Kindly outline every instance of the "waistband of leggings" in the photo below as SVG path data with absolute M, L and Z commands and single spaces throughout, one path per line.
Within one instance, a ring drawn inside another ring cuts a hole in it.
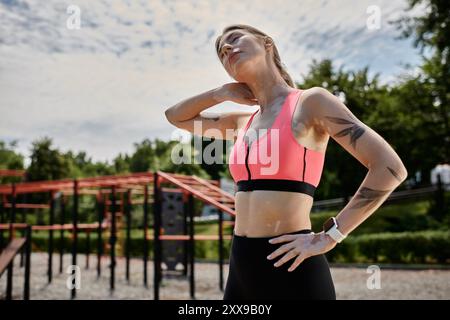
M 267 241 L 273 238 L 278 237 L 283 235 L 302 234 L 308 234 L 314 232 L 310 229 L 303 229 L 295 231 L 286 233 L 284 233 L 268 237 L 249 237 L 236 235 L 233 230 L 233 238 L 251 241 L 260 241 L 262 240 Z

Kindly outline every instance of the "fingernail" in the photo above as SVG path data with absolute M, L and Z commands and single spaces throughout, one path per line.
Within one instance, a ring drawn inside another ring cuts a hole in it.
M 270 254 L 268 257 L 267 255 L 267 259 L 271 259 L 271 258 Z
M 271 240 L 270 238 L 269 243 L 272 243 L 272 239 Z

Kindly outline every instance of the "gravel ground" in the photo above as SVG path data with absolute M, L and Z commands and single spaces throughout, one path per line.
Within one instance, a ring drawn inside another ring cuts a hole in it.
M 338 299 L 450 299 L 450 270 L 401 270 L 381 269 L 381 288 L 369 290 L 366 283 L 371 274 L 367 273 L 366 268 L 340 267 L 332 267 L 332 274 L 335 284 Z M 143 264 L 141 259 L 132 259 L 130 266 L 130 282 L 125 281 L 125 259 L 121 258 L 117 259 L 115 291 L 111 292 L 109 288 L 109 257 L 104 257 L 102 261 L 102 275 L 98 279 L 96 272 L 96 256 L 91 256 L 89 269 L 85 269 L 85 256 L 81 254 L 77 256 L 81 270 L 81 287 L 77 292 L 77 299 L 153 299 L 153 265 L 151 260 L 148 264 L 148 288 L 143 287 Z M 70 291 L 66 286 L 68 274 L 59 272 L 59 255 L 54 255 L 54 274 L 52 283 L 47 285 L 47 255 L 43 253 L 32 253 L 31 280 L 30 299 L 70 299 Z M 223 294 L 218 287 L 219 277 L 218 264 L 201 262 L 195 264 L 196 288 L 196 296 L 197 300 L 222 299 Z M 165 276 L 160 291 L 160 299 L 190 299 L 189 292 L 189 279 L 171 276 Z M 13 299 L 22 299 L 23 289 L 23 276 L 24 268 L 19 268 L 20 257 L 16 257 L 14 262 Z M 4 299 L 6 288 L 6 271 L 0 279 L 0 299 Z M 71 262 L 71 255 L 64 255 L 64 262 L 65 269 Z M 224 282 L 228 274 L 228 265 L 224 264 Z

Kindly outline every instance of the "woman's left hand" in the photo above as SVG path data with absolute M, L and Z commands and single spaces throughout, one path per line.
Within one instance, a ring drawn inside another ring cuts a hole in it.
M 283 235 L 269 240 L 270 244 L 276 244 L 285 242 L 289 242 L 279 247 L 266 258 L 271 260 L 283 254 L 285 255 L 275 263 L 274 266 L 278 267 L 295 257 L 297 257 L 288 270 L 290 272 L 294 270 L 305 259 L 312 256 L 326 253 L 335 247 L 337 243 L 328 235 L 326 235 L 323 231 L 319 233 Z

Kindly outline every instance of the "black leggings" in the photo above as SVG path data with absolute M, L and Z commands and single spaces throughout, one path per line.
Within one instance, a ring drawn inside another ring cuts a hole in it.
M 312 299 L 336 300 L 335 290 L 328 263 L 325 255 L 318 255 L 307 258 L 292 272 L 286 271 L 294 261 L 295 257 L 277 268 L 272 265 L 282 257 L 282 255 L 269 261 L 266 257 L 284 243 L 271 244 L 267 241 L 276 236 L 253 238 L 234 235 L 232 239 L 231 248 L 229 272 L 223 299 L 228 300 L 260 300 L 264 299 L 285 300 Z M 311 230 L 305 229 L 285 234 L 311 233 Z

